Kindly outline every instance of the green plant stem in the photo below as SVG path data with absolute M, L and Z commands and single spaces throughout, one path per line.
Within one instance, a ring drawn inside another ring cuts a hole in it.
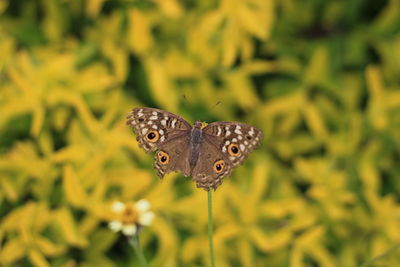
M 208 232 L 209 242 L 210 258 L 211 266 L 214 267 L 215 267 L 215 259 L 213 241 L 213 227 L 212 208 L 212 191 L 210 188 L 208 191 Z
M 381 254 L 373 258 L 361 265 L 359 266 L 362 267 L 366 267 L 379 260 L 383 258 L 400 247 L 400 243 L 393 246 Z
M 137 257 L 138 257 L 140 264 L 141 267 L 148 267 L 148 265 L 143 253 L 143 252 L 140 245 L 139 239 L 139 235 L 137 234 L 135 235 L 134 235 L 130 238 L 129 239 L 129 243 L 134 249 Z

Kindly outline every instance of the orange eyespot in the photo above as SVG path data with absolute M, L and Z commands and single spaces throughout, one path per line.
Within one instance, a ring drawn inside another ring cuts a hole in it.
M 224 169 L 225 165 L 224 160 L 219 160 L 215 162 L 213 168 L 214 172 L 218 174 L 222 172 Z
M 166 152 L 160 151 L 157 153 L 158 161 L 163 165 L 169 164 L 168 163 L 170 159 L 169 155 Z
M 233 143 L 229 145 L 228 148 L 228 153 L 232 156 L 238 156 L 240 155 L 240 151 L 238 146 L 237 144 L 233 144 Z
M 153 130 L 152 130 L 148 132 L 145 137 L 147 141 L 154 143 L 154 142 L 158 141 L 159 137 L 159 133 L 157 131 Z

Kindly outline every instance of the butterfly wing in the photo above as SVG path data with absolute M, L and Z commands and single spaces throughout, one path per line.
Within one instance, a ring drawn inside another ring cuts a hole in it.
M 215 122 L 206 126 L 202 132 L 204 141 L 201 145 L 199 159 L 192 173 L 193 180 L 196 182 L 197 186 L 206 189 L 212 188 L 216 189 L 222 182 L 223 177 L 230 175 L 233 168 L 244 161 L 247 157 L 260 143 L 263 137 L 262 131 L 252 126 L 246 124 L 233 122 Z
M 186 176 L 190 175 L 189 159 L 188 154 L 189 148 L 189 140 L 190 132 L 192 127 L 182 118 L 174 114 L 162 110 L 151 108 L 134 108 L 129 114 L 127 124 L 133 128 L 140 146 L 147 152 L 158 151 L 155 155 L 154 169 L 161 178 L 166 174 L 173 171 L 180 171 Z
M 157 172 L 158 176 L 162 179 L 165 174 L 175 171 L 179 171 L 185 176 L 190 176 L 190 172 L 191 168 L 189 162 L 189 134 L 181 136 L 177 136 L 173 139 L 168 141 L 160 146 L 159 151 L 155 155 L 155 159 L 154 168 Z
M 208 191 L 211 188 L 216 189 L 222 182 L 224 177 L 230 175 L 233 167 L 229 160 L 220 150 L 216 144 L 206 136 L 204 136 L 203 142 L 200 146 L 199 150 L 199 157 L 197 162 L 192 172 L 192 179 L 196 184 L 197 187 L 202 188 Z
M 186 133 L 190 132 L 191 128 L 190 124 L 188 123 L 182 118 L 176 115 L 162 110 L 151 108 L 134 108 L 129 114 L 127 118 L 127 124 L 132 127 L 137 136 L 138 144 L 147 152 L 152 152 L 158 150 L 160 146 L 173 139 Z

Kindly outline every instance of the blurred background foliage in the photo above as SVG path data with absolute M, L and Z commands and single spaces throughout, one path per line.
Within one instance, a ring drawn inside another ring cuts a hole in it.
M 382 253 L 400 242 L 400 0 L 344 0 L 333 1 L 257 0 L 133 0 L 129 1 L 81 0 L 43 0 L 39 1 L 1 0 L 0 8 L 0 266 L 86 266 L 136 266 L 137 262 L 125 239 L 109 230 L 104 221 L 105 210 L 110 201 L 148 199 L 157 216 L 153 224 L 142 232 L 142 244 L 151 266 L 208 266 L 206 193 L 178 174 L 170 174 L 161 183 L 152 169 L 152 155 L 145 154 L 138 146 L 134 136 L 125 124 L 125 117 L 132 107 L 144 106 L 157 107 L 179 114 L 192 122 L 196 119 L 207 121 L 223 120 L 247 122 L 261 128 L 265 134 L 263 145 L 215 192 L 215 245 L 218 267 L 293 266 L 352 267 Z M 371 266 L 396 266 L 400 261 L 400 250 L 394 250 Z

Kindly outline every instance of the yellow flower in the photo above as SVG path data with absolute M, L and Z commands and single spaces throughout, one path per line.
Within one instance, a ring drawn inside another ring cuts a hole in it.
M 113 231 L 117 232 L 121 231 L 124 235 L 129 236 L 135 235 L 142 226 L 149 226 L 152 222 L 154 218 L 154 213 L 150 211 L 150 203 L 146 200 L 142 199 L 135 203 L 129 202 L 125 203 L 118 201 L 113 202 L 111 206 L 112 217 L 113 219 L 109 222 L 109 226 Z

